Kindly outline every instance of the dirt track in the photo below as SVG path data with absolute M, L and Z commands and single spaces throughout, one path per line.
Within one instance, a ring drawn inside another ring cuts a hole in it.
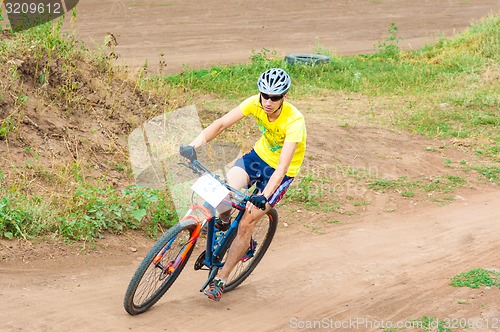
M 208 325 L 215 320 L 220 331 L 278 331 L 287 330 L 313 320 L 331 319 L 345 325 L 351 320 L 365 319 L 373 324 L 383 321 L 395 323 L 426 315 L 447 318 L 480 318 L 485 323 L 500 318 L 498 303 L 500 289 L 478 290 L 454 288 L 447 285 L 451 276 L 478 266 L 491 267 L 499 264 L 498 255 L 500 243 L 494 230 L 500 217 L 500 192 L 468 196 L 445 207 L 413 208 L 403 213 L 389 215 L 371 214 L 348 224 L 332 227 L 323 235 L 303 234 L 292 228 L 280 228 L 275 242 L 257 270 L 239 289 L 227 294 L 219 304 L 209 301 L 197 291 L 206 274 L 187 268 L 169 292 L 152 310 L 138 317 L 127 316 L 122 307 L 122 298 L 130 278 L 146 248 L 141 246 L 137 253 L 112 257 L 85 257 L 27 264 L 24 271 L 19 270 L 23 263 L 2 265 L 2 327 L 7 330 L 52 331 L 159 331 L 216 331 Z M 375 330 L 363 322 L 358 327 L 360 331 Z M 464 300 L 466 304 L 458 304 L 457 300 Z
M 498 188 L 485 186 L 462 190 L 454 203 L 442 207 L 426 202 L 416 204 L 387 194 L 374 195 L 365 212 L 347 218 L 345 223 L 324 226 L 323 234 L 316 234 L 291 221 L 312 217 L 283 209 L 282 214 L 289 227 L 281 225 L 269 252 L 255 272 L 239 289 L 225 295 L 221 303 L 210 302 L 197 291 L 206 274 L 187 268 L 168 294 L 150 311 L 138 317 L 129 317 L 122 308 L 123 295 L 132 274 L 152 242 L 138 237 L 105 239 L 106 249 L 98 247 L 88 255 L 76 255 L 78 248 L 44 252 L 42 246 L 21 245 L 25 254 L 0 263 L 1 329 L 8 331 L 159 331 L 282 331 L 307 326 L 308 322 L 322 320 L 323 324 L 347 324 L 359 319 L 358 331 L 378 330 L 362 323 L 362 319 L 369 320 L 372 325 L 382 321 L 394 323 L 427 315 L 442 318 L 478 318 L 487 329 L 472 328 L 473 331 L 500 331 L 499 288 L 475 290 L 447 286 L 450 277 L 476 267 L 500 268 L 498 256 L 500 245 L 497 232 L 500 215 L 500 195 Z M 147 57 L 154 66 L 162 52 L 170 71 L 178 70 L 184 62 L 193 67 L 247 61 L 252 49 L 270 48 L 284 54 L 294 52 L 311 52 L 317 36 L 323 47 L 347 54 L 370 51 L 375 43 L 384 38 L 390 22 L 396 22 L 405 47 L 416 47 L 442 33 L 466 27 L 472 18 L 478 18 L 499 7 L 497 1 L 441 1 L 441 6 L 430 0 L 418 5 L 410 1 L 348 1 L 341 5 L 324 0 L 306 2 L 292 1 L 282 8 L 279 20 L 273 15 L 281 2 L 273 1 L 258 5 L 253 1 L 204 1 L 167 2 L 164 6 L 145 7 L 143 1 L 129 2 L 113 1 L 108 4 L 91 0 L 80 3 L 77 30 L 85 39 L 103 40 L 106 31 L 117 35 L 120 58 L 134 66 L 143 64 Z M 403 175 L 418 161 L 418 172 L 439 173 L 443 160 L 422 152 L 426 142 L 402 137 L 396 142 L 391 133 L 382 130 L 341 132 L 334 131 L 326 138 L 327 129 L 334 126 L 324 121 L 311 119 L 317 131 L 310 134 L 310 152 L 326 160 L 375 164 L 381 172 L 395 176 Z M 0 252 L 15 257 L 17 247 L 0 240 Z M 291 22 L 299 17 L 304 21 L 290 33 Z
M 500 8 L 497 0 L 462 1 L 458 0 L 421 1 L 403 0 L 360 0 L 338 1 L 317 0 L 265 1 L 267 2 L 237 0 L 227 1 L 216 0 L 200 1 L 192 0 L 156 2 L 149 6 L 147 1 L 126 1 L 122 0 L 104 1 L 88 0 L 80 2 L 77 16 L 76 31 L 87 41 L 101 45 L 107 33 L 113 33 L 117 39 L 116 53 L 120 56 L 119 61 L 123 61 L 134 67 L 143 65 L 147 61 L 151 70 L 156 70 L 161 59 L 166 63 L 165 72 L 178 72 L 185 63 L 189 68 L 208 67 L 212 65 L 248 62 L 253 50 L 258 51 L 264 48 L 277 51 L 279 56 L 291 53 L 310 53 L 317 46 L 342 54 L 367 53 L 373 51 L 376 44 L 389 36 L 388 29 L 393 21 L 399 29 L 400 46 L 406 49 L 417 48 L 434 41 L 437 36 L 463 30 L 470 22 Z

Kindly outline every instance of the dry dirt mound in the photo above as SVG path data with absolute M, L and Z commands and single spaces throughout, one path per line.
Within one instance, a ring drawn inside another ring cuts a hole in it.
M 64 177 L 70 170 L 64 169 L 73 164 L 78 165 L 82 171 L 81 175 L 99 178 L 106 176 L 116 184 L 129 184 L 129 179 L 117 168 L 128 163 L 127 138 L 128 134 L 154 112 L 156 108 L 164 106 L 166 102 L 159 97 L 143 94 L 133 80 L 134 75 L 122 68 L 113 68 L 109 66 L 109 59 L 91 61 L 80 54 L 68 59 L 60 57 L 38 59 L 31 51 L 26 51 L 9 60 L 6 65 L 0 66 L 1 76 L 7 78 L 1 82 L 5 97 L 0 108 L 0 117 L 4 126 L 10 126 L 6 133 L 0 136 L 0 167 L 8 178 L 23 174 L 34 188 L 33 193 L 46 187 L 47 191 L 58 189 L 58 184 L 51 183 L 50 178 Z M 52 170 L 44 177 L 40 172 L 44 169 Z

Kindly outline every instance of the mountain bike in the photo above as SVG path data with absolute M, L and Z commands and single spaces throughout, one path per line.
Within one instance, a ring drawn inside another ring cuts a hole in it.
M 136 315 L 144 312 L 151 308 L 170 288 L 185 267 L 200 237 L 206 236 L 206 246 L 194 263 L 194 270 L 208 270 L 208 278 L 200 289 L 200 293 L 208 286 L 224 263 L 232 242 L 236 236 L 239 223 L 245 212 L 246 205 L 252 195 L 257 194 L 258 188 L 254 189 L 251 195 L 238 191 L 227 184 L 225 180 L 218 175 L 211 172 L 197 160 L 193 160 L 188 163 L 178 163 L 187 167 L 199 176 L 192 188 L 193 192 L 191 206 L 185 215 L 180 221 L 161 236 L 146 255 L 133 276 L 126 291 L 124 302 L 124 308 L 131 315 Z M 257 222 L 252 234 L 248 249 L 232 272 L 227 281 L 224 292 L 232 291 L 244 281 L 253 271 L 261 260 L 271 243 L 278 224 L 278 212 L 273 208 Z M 229 207 L 234 220 L 226 231 L 222 231 L 215 227 L 215 216 L 214 209 L 210 206 L 217 206 L 220 196 Z M 196 202 L 198 196 L 207 201 L 213 201 L 209 205 Z

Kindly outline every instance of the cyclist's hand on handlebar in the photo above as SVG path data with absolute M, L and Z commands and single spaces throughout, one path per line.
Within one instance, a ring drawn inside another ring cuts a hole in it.
M 189 145 L 187 146 L 185 146 L 181 144 L 179 152 L 181 156 L 191 161 L 196 160 L 197 158 L 197 156 L 196 151 L 194 147 Z
M 268 202 L 267 198 L 263 195 L 252 195 L 251 197 L 250 195 L 249 201 L 255 206 L 260 209 L 265 210 L 266 208 L 266 203 L 268 203 Z

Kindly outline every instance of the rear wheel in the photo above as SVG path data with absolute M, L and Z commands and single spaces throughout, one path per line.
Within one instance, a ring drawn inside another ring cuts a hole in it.
M 273 208 L 258 221 L 257 221 L 252 234 L 252 238 L 247 251 L 240 260 L 232 271 L 227 280 L 224 290 L 226 292 L 231 291 L 243 282 L 253 271 L 259 263 L 269 247 L 271 243 L 277 227 L 278 221 L 278 212 Z M 225 254 L 224 261 L 230 249 L 230 246 L 236 235 L 236 231 L 235 234 L 222 250 Z
M 184 220 L 172 227 L 158 240 L 142 261 L 131 280 L 125 295 L 124 303 L 124 307 L 127 312 L 132 315 L 136 315 L 145 312 L 161 298 L 174 282 L 183 269 L 189 258 L 192 252 L 194 245 L 187 252 L 185 260 L 181 262 L 175 269 L 172 266 L 181 253 L 185 250 L 191 236 L 196 227 L 197 221 L 191 219 Z

